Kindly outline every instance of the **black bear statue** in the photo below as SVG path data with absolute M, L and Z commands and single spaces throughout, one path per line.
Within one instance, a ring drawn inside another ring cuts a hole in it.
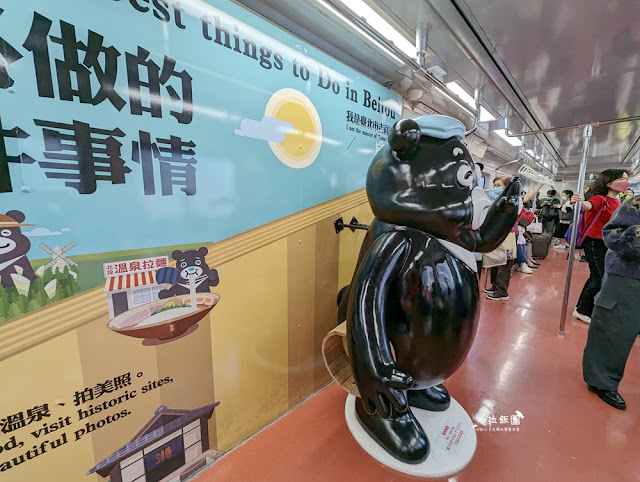
M 460 121 L 447 116 L 430 115 L 397 121 L 389 135 L 389 144 L 377 153 L 369 168 L 366 181 L 366 192 L 375 217 L 365 238 L 351 284 L 341 291 L 340 314 L 347 322 L 347 349 L 353 374 L 360 396 L 356 401 L 356 414 L 360 423 L 381 447 L 403 463 L 418 464 L 427 459 L 431 448 L 428 438 L 412 411 L 411 406 L 435 411 L 447 408 L 450 398 L 442 383 L 455 373 L 464 361 L 473 343 L 478 323 L 479 291 L 474 252 L 491 252 L 502 243 L 517 221 L 520 180 L 515 176 L 487 211 L 474 210 L 478 178 L 474 161 L 463 143 L 465 128 Z

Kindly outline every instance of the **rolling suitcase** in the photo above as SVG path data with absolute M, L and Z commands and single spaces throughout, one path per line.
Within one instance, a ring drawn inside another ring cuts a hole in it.
M 549 249 L 551 242 L 551 235 L 545 233 L 537 234 L 532 234 L 532 256 L 535 258 L 543 259 L 547 257 Z

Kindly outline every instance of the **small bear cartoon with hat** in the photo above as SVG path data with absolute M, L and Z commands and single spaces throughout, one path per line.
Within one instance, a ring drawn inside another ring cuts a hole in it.
M 13 279 L 11 275 L 21 275 L 31 281 L 36 280 L 36 275 L 27 257 L 27 254 L 31 246 L 29 239 L 22 233 L 20 228 L 24 226 L 34 226 L 31 224 L 22 224 L 26 216 L 20 211 L 12 210 L 3 215 L 0 213 L 0 284 L 7 289 L 15 286 Z

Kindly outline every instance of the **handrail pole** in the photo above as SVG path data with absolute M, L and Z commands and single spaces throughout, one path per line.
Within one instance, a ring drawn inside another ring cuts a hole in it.
M 474 96 L 476 111 L 474 118 L 474 123 L 473 127 L 469 130 L 465 132 L 465 137 L 471 134 L 476 131 L 480 121 L 481 112 L 484 89 L 483 87 L 476 87 L 474 92 Z
M 562 337 L 564 336 L 565 325 L 568 308 L 568 300 L 570 292 L 571 283 L 577 237 L 578 232 L 577 228 L 581 211 L 581 202 L 578 202 L 574 210 L 573 223 L 571 235 L 569 254 L 569 259 L 567 271 L 560 323 L 558 335 Z M 586 175 L 587 161 L 590 139 L 592 135 L 592 127 L 590 124 L 584 127 L 583 136 L 583 149 L 577 191 L 581 196 L 584 189 L 584 183 Z

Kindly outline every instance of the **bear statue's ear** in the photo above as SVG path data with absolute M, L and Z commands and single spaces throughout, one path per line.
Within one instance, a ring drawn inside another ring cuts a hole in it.
M 13 210 L 8 212 L 7 211 L 6 215 L 13 219 L 18 223 L 22 223 L 25 219 L 25 216 L 21 211 Z
M 208 253 L 208 249 L 206 247 L 202 247 L 198 250 L 198 254 L 202 257 L 206 256 Z
M 172 254 L 172 259 L 177 260 L 182 258 L 183 256 L 183 252 L 179 250 L 174 250 Z
M 410 159 L 413 155 L 419 143 L 421 135 L 421 131 L 418 123 L 411 119 L 403 119 L 395 123 L 389 134 L 389 144 L 391 148 L 396 154 L 398 158 L 403 160 Z

